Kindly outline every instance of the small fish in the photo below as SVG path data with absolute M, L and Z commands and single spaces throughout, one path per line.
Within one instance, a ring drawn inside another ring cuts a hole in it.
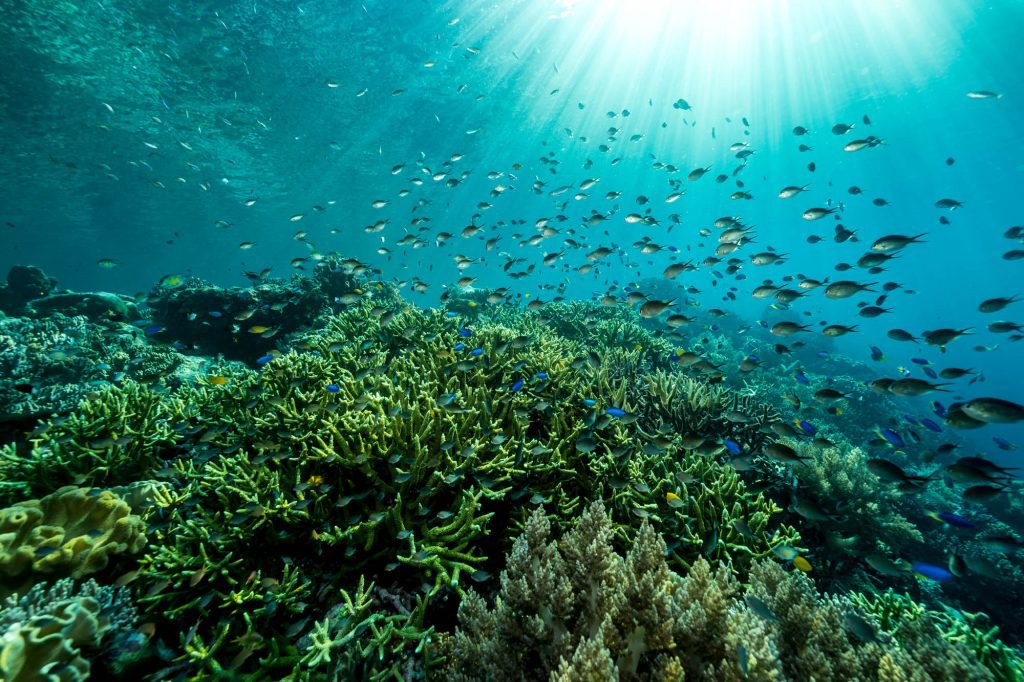
M 770 622 L 778 622 L 778 618 L 774 612 L 759 598 L 748 593 L 744 598 L 745 603 L 750 610 L 758 616 L 763 619 Z
M 967 518 L 951 512 L 928 512 L 929 518 L 948 525 L 966 529 L 976 528 L 976 524 Z
M 799 555 L 799 552 L 793 547 L 783 544 L 772 546 L 772 550 L 775 555 L 781 559 L 787 561 L 791 561 Z
M 922 562 L 912 562 L 911 567 L 912 571 L 917 575 L 935 581 L 942 582 L 954 577 L 952 573 L 944 567 Z
M 817 429 L 813 425 L 808 422 L 804 420 L 794 420 L 794 423 L 800 431 L 809 436 L 813 436 L 817 433 Z
M 847 628 L 853 633 L 855 637 L 863 642 L 868 643 L 877 641 L 877 634 L 873 626 L 860 616 L 853 612 L 847 612 L 844 616 L 844 622 Z
M 837 212 L 839 208 L 823 208 L 818 207 L 805 210 L 802 214 L 803 221 L 815 221 L 825 217 L 826 216 Z
M 887 428 L 878 429 L 878 435 L 888 443 L 897 448 L 901 448 L 905 447 L 905 443 L 903 439 L 899 434 L 892 430 Z

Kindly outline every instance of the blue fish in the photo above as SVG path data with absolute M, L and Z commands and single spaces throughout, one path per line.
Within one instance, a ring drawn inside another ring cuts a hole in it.
M 920 420 L 921 425 L 930 430 L 937 433 L 942 431 L 941 427 L 934 421 L 929 418 L 924 418 Z
M 970 519 L 954 513 L 948 512 L 939 512 L 937 513 L 930 513 L 927 515 L 937 521 L 956 527 L 969 529 L 976 526 Z
M 910 423 L 916 426 L 919 423 L 917 419 L 911 415 L 904 415 L 905 420 Z
M 899 434 L 888 428 L 878 429 L 878 435 L 895 447 L 900 448 L 904 447 L 905 443 L 903 439 Z
M 536 379 L 542 381 L 546 380 L 549 378 L 547 373 L 545 372 L 538 372 L 534 375 Z
M 331 393 L 337 393 L 341 390 L 339 385 L 333 383 L 326 385 L 326 390 Z
M 817 433 L 817 429 L 813 425 L 808 422 L 804 420 L 794 420 L 795 425 L 804 433 L 809 436 L 813 436 Z
M 913 562 L 911 565 L 913 571 L 920 576 L 937 581 L 944 581 L 953 577 L 953 574 L 945 568 L 930 564 L 918 562 Z
M 484 353 L 484 349 L 480 348 L 474 348 L 470 353 L 471 356 L 479 356 L 483 354 Z
M 606 414 L 613 417 L 620 418 L 626 416 L 627 412 L 622 409 L 618 407 L 610 407 L 606 409 Z
M 940 418 L 944 419 L 949 415 L 946 409 L 939 401 L 932 401 L 931 405 L 933 409 L 934 414 Z
M 268 363 L 273 360 L 275 356 L 271 354 L 266 355 L 262 356 L 256 360 L 256 365 L 262 366 Z
M 741 454 L 742 450 L 738 443 L 732 440 L 728 439 L 723 439 L 722 443 L 726 448 L 730 454 L 735 455 Z
M 993 441 L 1001 450 L 1006 451 L 1013 451 L 1018 449 L 1017 445 L 1008 441 L 1002 437 L 994 436 Z
M 928 360 L 924 358 L 912 358 L 911 361 L 916 364 L 923 366 L 925 366 L 929 364 L 929 360 Z
M 208 315 L 215 318 L 220 318 L 224 314 L 220 311 L 210 311 L 209 310 Z
M 592 407 L 596 405 L 597 401 L 593 399 L 584 399 L 584 404 L 588 407 Z
M 930 367 L 924 367 L 923 372 L 930 378 L 934 380 L 938 380 L 938 375 L 935 370 Z
M 871 346 L 871 359 L 875 361 L 881 361 L 885 359 L 885 355 L 883 353 L 879 348 L 875 346 Z
M 446 311 L 445 316 L 449 318 L 453 318 L 458 316 L 458 313 L 454 311 Z
M 794 376 L 795 380 L 799 383 L 806 385 L 810 385 L 810 380 L 803 372 L 798 370 Z
M 152 326 L 148 327 L 144 330 L 147 335 L 150 335 L 158 333 L 164 330 L 163 326 L 157 325 Z
M 510 388 L 513 393 L 517 392 L 522 389 L 523 385 L 524 385 L 524 381 L 520 379 L 513 383 Z
M 453 348 L 454 351 L 462 351 L 466 348 L 465 344 L 460 342 L 454 345 Z
M 467 328 L 457 330 L 460 337 L 468 338 L 473 335 L 473 331 Z

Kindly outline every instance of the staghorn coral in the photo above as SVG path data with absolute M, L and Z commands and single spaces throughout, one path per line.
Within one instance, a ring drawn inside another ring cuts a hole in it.
M 767 427 L 780 419 L 774 409 L 725 387 L 679 373 L 662 370 L 646 375 L 644 384 L 634 385 L 637 412 L 641 415 L 641 423 L 646 430 L 653 431 L 663 424 L 669 425 L 678 435 L 697 436 L 715 442 L 727 437 L 737 442 L 748 452 L 761 448 L 767 440 Z
M 8 581 L 22 578 L 27 574 L 63 574 L 78 578 L 105 568 L 113 555 L 138 552 L 145 544 L 145 526 L 141 519 L 133 514 L 127 504 L 108 491 L 67 486 L 39 500 L 30 500 L 0 511 L 0 571 Z
M 132 482 L 163 465 L 162 456 L 171 455 L 177 435 L 171 426 L 171 420 L 183 418 L 185 407 L 181 401 L 130 380 L 121 384 L 108 386 L 89 397 L 69 417 L 52 419 L 38 427 L 33 433 L 31 449 L 23 453 L 12 447 L 0 451 L 0 468 L 8 482 L 18 492 L 39 495 L 68 484 L 113 485 Z
M 642 516 L 672 540 L 671 565 L 683 568 L 702 555 L 732 559 L 740 572 L 777 542 L 796 542 L 796 533 L 771 522 L 779 508 L 746 490 L 733 469 L 671 447 L 641 448 L 644 437 L 636 421 L 614 419 L 588 400 L 597 395 L 603 405 L 615 404 L 628 382 L 608 362 L 591 363 L 587 346 L 554 334 L 532 312 L 506 316 L 512 327 L 480 318 L 468 338 L 458 332 L 466 321 L 399 305 L 389 310 L 382 295 L 363 295 L 288 353 L 273 359 L 259 371 L 218 365 L 219 386 L 201 379 L 160 392 L 129 383 L 97 394 L 66 421 L 40 430 L 35 453 L 83 451 L 83 457 L 98 457 L 91 440 L 113 452 L 140 447 L 130 476 L 117 458 L 108 469 L 73 470 L 75 461 L 43 469 L 61 475 L 104 475 L 112 484 L 159 474 L 161 482 L 140 492 L 137 509 L 150 497 L 157 504 L 146 511 L 151 543 L 135 586 L 141 602 L 159 622 L 168 619 L 196 624 L 189 637 L 160 639 L 176 653 L 168 662 L 167 674 L 219 674 L 233 665 L 240 671 L 253 670 L 257 659 L 281 672 L 297 668 L 291 633 L 310 618 L 335 620 L 312 596 L 356 592 L 358 581 L 367 575 L 393 593 L 413 595 L 407 610 L 444 615 L 470 582 L 484 586 L 533 506 L 546 503 L 558 528 L 567 524 L 591 500 L 607 497 L 615 520 L 614 543 L 624 547 Z M 406 642 L 420 624 L 393 620 L 403 612 L 374 609 L 406 635 L 381 645 L 395 661 L 408 661 Z M 643 349 L 616 349 L 620 363 L 648 372 Z M 680 493 L 687 505 L 675 509 L 664 503 L 669 490 Z M 731 523 L 746 520 L 752 537 L 741 537 Z M 156 435 L 150 440 L 119 436 L 128 431 Z M 274 547 L 274 553 L 253 552 L 252 547 Z M 22 479 L 39 480 L 30 470 Z
M 541 512 L 536 512 L 513 547 L 493 609 L 475 592 L 467 592 L 459 611 L 459 629 L 439 646 L 451 655 L 452 679 L 591 679 L 760 680 L 905 680 L 994 679 L 967 647 L 949 640 L 924 620 L 912 621 L 896 636 L 882 632 L 872 641 L 861 641 L 847 630 L 846 617 L 853 605 L 841 597 L 819 597 L 811 581 L 801 573 L 787 572 L 776 562 L 764 561 L 754 564 L 749 587 L 741 585 L 724 567 L 715 571 L 701 558 L 683 578 L 671 572 L 664 558 L 664 544 L 646 523 L 641 526 L 634 545 L 625 559 L 612 551 L 612 526 L 601 505 L 594 503 L 560 542 L 550 541 L 550 526 Z
M 987 627 L 985 614 L 965 613 L 945 605 L 941 610 L 933 610 L 915 602 L 909 595 L 896 593 L 890 588 L 884 592 L 872 595 L 852 593 L 849 600 L 859 609 L 873 618 L 881 631 L 893 634 L 902 633 L 908 628 L 917 628 L 922 624 L 930 624 L 939 631 L 946 640 L 960 644 L 969 649 L 998 682 L 1019 682 L 1024 679 L 1024 661 L 1019 652 L 1006 644 L 998 637 L 999 627 Z
M 48 469 L 19 468 L 10 485 L 40 485 L 41 475 L 102 477 L 132 500 L 132 509 L 146 517 L 150 542 L 132 589 L 156 626 L 157 679 L 261 676 L 302 679 L 415 677 L 432 674 L 439 662 L 427 643 L 445 639 L 458 601 L 472 585 L 489 597 L 501 559 L 518 530 L 531 527 L 530 512 L 543 504 L 549 525 L 561 534 L 592 500 L 604 499 L 611 519 L 602 533 L 611 552 L 646 545 L 646 560 L 686 575 L 693 599 L 679 608 L 692 629 L 652 630 L 642 645 L 668 648 L 641 652 L 639 631 L 600 620 L 546 668 L 561 679 L 607 675 L 610 669 L 655 670 L 662 679 L 740 679 L 742 668 L 754 679 L 787 679 L 778 627 L 744 607 L 739 583 L 775 545 L 799 543 L 797 530 L 779 523 L 780 507 L 751 488 L 723 458 L 721 439 L 730 437 L 751 450 L 777 417 L 750 397 L 688 375 L 678 364 L 658 370 L 664 342 L 619 312 L 590 314 L 590 307 L 565 307 L 566 318 L 582 325 L 588 341 L 557 334 L 543 312 L 491 304 L 471 319 L 408 307 L 389 286 L 369 284 L 344 294 L 346 306 L 257 371 L 222 362 L 211 367 L 216 383 L 200 376 L 159 389 L 130 383 L 92 395 L 67 421 L 54 420 L 34 433 L 36 458 L 76 452 L 91 463 L 59 462 Z M 688 450 L 672 422 L 681 418 L 706 421 L 708 446 Z M 700 398 L 692 405 L 654 395 L 664 387 Z M 908 662 L 895 653 L 881 657 L 894 672 Z M 622 419 L 605 413 L 611 405 L 628 411 Z M 121 449 L 137 453 L 136 463 L 121 460 Z M 589 558 L 578 552 L 571 561 L 586 567 Z M 116 456 L 95 470 L 95 457 Z M 643 543 L 634 543 L 639 526 L 646 528 Z M 22 448 L 8 448 L 9 457 L 24 457 Z M 707 558 L 728 567 L 711 571 Z
M 405 604 L 396 596 L 379 589 L 361 577 L 355 592 L 339 590 L 341 601 L 329 610 L 323 620 L 315 623 L 313 629 L 299 643 L 306 651 L 301 662 L 303 675 L 325 676 L 329 679 L 357 679 L 378 680 L 418 678 L 438 664 L 426 649 L 434 628 L 424 628 L 423 621 L 427 599 L 420 598 L 414 607 Z M 391 610 L 383 605 L 384 600 L 391 603 Z

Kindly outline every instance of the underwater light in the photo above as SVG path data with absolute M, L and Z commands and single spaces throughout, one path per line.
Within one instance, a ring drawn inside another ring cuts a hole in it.
M 627 29 L 636 25 L 654 25 L 683 18 L 692 28 L 713 27 L 724 29 L 735 28 L 736 24 L 766 9 L 770 10 L 785 11 L 789 3 L 785 0 L 557 0 L 562 16 L 577 15 L 584 13 L 597 15 L 613 20 L 620 26 Z

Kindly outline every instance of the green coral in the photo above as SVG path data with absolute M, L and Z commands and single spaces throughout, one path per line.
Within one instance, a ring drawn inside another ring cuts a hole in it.
M 50 419 L 33 432 L 31 450 L 22 453 L 12 446 L 0 450 L 0 470 L 8 482 L 3 491 L 9 500 L 12 494 L 41 495 L 68 484 L 110 486 L 136 481 L 163 465 L 162 457 L 172 455 L 177 436 L 171 425 L 184 417 L 185 407 L 179 399 L 131 381 L 105 387 L 80 403 L 77 409 L 68 416 Z
M 373 583 L 368 584 L 361 578 L 353 594 L 345 590 L 339 592 L 341 602 L 329 611 L 322 621 L 316 622 L 313 629 L 304 639 L 306 652 L 301 661 L 303 674 L 334 679 L 403 680 L 420 677 L 440 663 L 432 658 L 427 648 L 434 628 L 425 628 L 423 624 L 427 600 L 422 597 L 412 609 L 403 604 L 396 595 L 387 595 L 398 608 L 389 612 L 380 604 L 382 593 Z
M 1019 652 L 1002 641 L 998 636 L 999 627 L 987 627 L 987 617 L 983 614 L 968 613 L 946 606 L 941 610 L 932 610 L 914 601 L 909 595 L 896 593 L 891 588 L 884 592 L 873 595 L 854 593 L 850 595 L 851 602 L 866 614 L 871 616 L 883 632 L 897 634 L 905 627 L 926 623 L 939 631 L 946 640 L 961 645 L 972 652 L 979 662 L 989 671 L 997 682 L 1019 682 L 1024 679 L 1024 661 Z

